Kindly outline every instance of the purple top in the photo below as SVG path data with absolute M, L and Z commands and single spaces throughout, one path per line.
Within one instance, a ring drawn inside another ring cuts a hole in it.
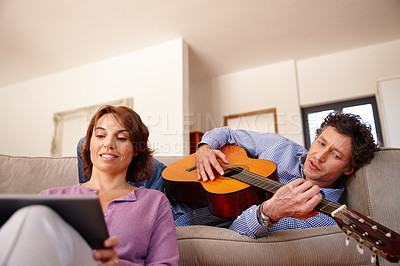
M 131 193 L 111 202 L 103 213 L 110 236 L 117 236 L 120 240 L 119 245 L 115 248 L 121 261 L 121 265 L 178 265 L 179 255 L 176 231 L 172 214 L 169 202 L 165 195 L 159 191 L 141 187 L 134 189 Z M 78 184 L 73 186 L 52 188 L 40 192 L 40 194 L 97 194 L 97 190 L 83 187 Z

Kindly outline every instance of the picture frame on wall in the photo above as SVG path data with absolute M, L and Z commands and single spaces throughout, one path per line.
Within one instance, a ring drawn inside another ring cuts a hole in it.
M 276 108 L 267 109 L 255 111 L 224 116 L 224 126 L 228 126 L 232 129 L 241 129 L 260 132 L 278 133 L 277 120 Z

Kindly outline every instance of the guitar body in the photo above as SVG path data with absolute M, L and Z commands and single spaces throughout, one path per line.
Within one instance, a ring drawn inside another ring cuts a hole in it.
M 210 210 L 214 215 L 222 217 L 237 217 L 242 211 L 255 204 L 259 204 L 266 199 L 266 192 L 263 190 L 229 177 L 236 174 L 226 170 L 224 176 L 216 174 L 217 180 L 205 182 L 198 181 L 195 166 L 195 160 L 194 153 L 168 166 L 162 173 L 168 197 L 180 202 L 195 203 L 201 203 L 208 206 Z M 249 158 L 243 148 L 233 145 L 226 145 L 221 150 L 227 157 L 229 164 L 264 177 L 276 180 L 278 177 L 275 164 L 270 161 Z

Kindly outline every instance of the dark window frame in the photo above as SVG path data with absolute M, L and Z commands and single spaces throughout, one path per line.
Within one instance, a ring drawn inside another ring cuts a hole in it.
M 383 143 L 382 133 L 378 110 L 375 96 L 366 97 L 352 100 L 343 101 L 326 104 L 314 106 L 303 108 L 301 108 L 302 116 L 302 122 L 304 130 L 304 134 L 303 134 L 305 146 L 308 150 L 311 145 L 309 128 L 308 119 L 308 114 L 327 110 L 332 109 L 336 111 L 340 111 L 347 107 L 357 106 L 358 105 L 371 104 L 374 118 L 377 137 L 377 142 L 380 146 L 384 146 Z

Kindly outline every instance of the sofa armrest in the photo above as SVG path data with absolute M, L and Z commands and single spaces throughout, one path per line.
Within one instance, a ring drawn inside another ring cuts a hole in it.
M 359 254 L 356 249 L 357 241 L 351 238 L 349 247 L 345 245 L 346 234 L 337 226 L 289 230 L 273 232 L 264 237 L 257 239 L 252 239 L 246 236 L 241 235 L 229 229 L 204 226 L 186 226 L 177 228 L 178 243 L 180 252 L 180 265 L 294 265 L 327 265 L 370 265 L 371 253 L 369 249 L 364 247 L 364 255 Z

